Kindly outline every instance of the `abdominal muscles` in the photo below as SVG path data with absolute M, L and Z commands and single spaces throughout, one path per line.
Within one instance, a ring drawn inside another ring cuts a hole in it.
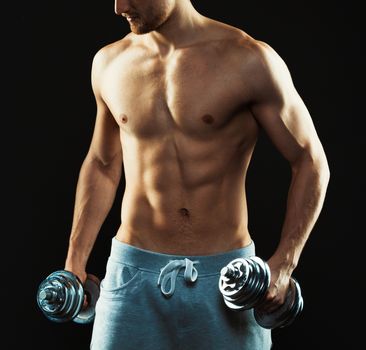
M 128 140 L 129 152 L 124 153 L 126 187 L 122 203 L 121 224 L 116 237 L 127 243 L 151 250 L 174 254 L 203 255 L 226 251 L 244 246 L 250 243 L 250 237 L 247 227 L 248 222 L 245 189 L 245 177 L 254 145 L 250 146 L 214 139 L 202 141 L 188 138 L 177 133 L 167 135 L 153 141 Z M 209 115 L 203 119 L 208 123 L 212 120 Z

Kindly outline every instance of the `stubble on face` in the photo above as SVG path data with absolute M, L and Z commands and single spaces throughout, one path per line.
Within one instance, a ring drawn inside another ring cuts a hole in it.
M 162 25 L 163 25 L 169 16 L 169 8 L 167 4 L 162 2 L 159 6 L 153 3 L 150 6 L 144 10 L 144 13 L 137 13 L 135 18 L 134 17 L 129 20 L 130 28 L 132 32 L 139 35 L 141 34 L 145 34 L 158 29 Z

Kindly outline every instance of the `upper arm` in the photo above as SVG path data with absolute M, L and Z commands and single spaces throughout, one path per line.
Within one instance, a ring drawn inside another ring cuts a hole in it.
M 253 74 L 253 98 L 250 105 L 253 115 L 259 123 L 281 154 L 290 162 L 292 166 L 303 157 L 307 157 L 313 160 L 324 160 L 325 156 L 323 148 L 319 139 L 308 110 L 295 88 L 289 71 L 285 63 L 277 53 L 268 45 L 262 42 L 257 42 L 257 46 L 254 52 L 256 56 Z
M 92 83 L 92 87 L 96 103 L 96 108 L 97 110 L 93 134 L 88 154 L 88 156 L 104 165 L 109 165 L 116 162 L 119 163 L 123 161 L 122 148 L 120 138 L 119 127 L 112 114 L 102 97 L 101 90 L 101 85 L 103 76 L 103 72 L 107 64 L 107 58 L 103 48 L 97 52 L 93 60 L 91 77 Z

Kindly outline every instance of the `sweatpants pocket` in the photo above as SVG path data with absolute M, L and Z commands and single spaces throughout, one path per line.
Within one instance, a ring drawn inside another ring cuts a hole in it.
M 126 296 L 128 294 L 134 294 L 138 292 L 140 286 L 141 278 L 141 271 L 139 268 L 119 262 L 117 262 L 109 258 L 107 263 L 106 272 L 105 276 L 101 282 L 101 297 L 112 298 L 117 298 Z

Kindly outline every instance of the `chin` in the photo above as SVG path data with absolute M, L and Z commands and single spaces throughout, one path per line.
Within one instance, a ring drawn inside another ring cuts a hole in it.
M 136 34 L 140 35 L 141 34 L 145 34 L 153 31 L 157 29 L 159 26 L 155 24 L 151 23 L 142 23 L 141 20 L 141 18 L 134 23 L 130 23 L 130 28 L 133 33 Z
M 147 28 L 141 27 L 131 26 L 131 31 L 135 34 L 139 35 L 148 33 L 154 30 L 154 29 Z

